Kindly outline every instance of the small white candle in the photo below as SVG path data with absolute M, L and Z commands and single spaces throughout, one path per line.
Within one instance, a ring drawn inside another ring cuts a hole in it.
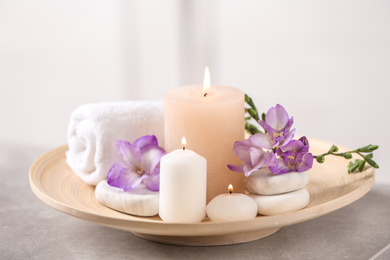
M 185 148 L 185 137 L 182 141 L 183 149 L 176 150 L 162 157 L 160 163 L 160 190 L 159 213 L 162 220 L 166 222 L 177 223 L 194 223 L 201 222 L 204 218 L 206 214 L 206 198 L 207 176 L 207 162 L 205 158 L 192 151 Z
M 257 212 L 258 208 L 256 201 L 246 195 L 237 193 L 233 193 L 233 187 L 229 184 L 229 193 L 219 195 L 209 202 L 206 209 L 208 216 L 212 222 L 235 221 L 239 221 L 253 219 L 257 216 Z

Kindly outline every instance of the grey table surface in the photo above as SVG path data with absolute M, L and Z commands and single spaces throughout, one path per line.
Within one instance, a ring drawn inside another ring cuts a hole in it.
M 88 222 L 60 212 L 48 206 L 42 202 L 34 195 L 29 186 L 28 174 L 31 164 L 47 150 L 35 147 L 22 147 L 2 144 L 0 148 L 0 174 L 1 178 L 0 201 L 0 259 L 390 259 L 390 186 L 376 184 L 370 192 L 359 200 L 341 209 L 321 217 L 295 225 L 285 227 L 275 234 L 263 239 L 243 244 L 213 247 L 191 247 L 167 245 L 144 240 L 128 232 L 113 229 Z

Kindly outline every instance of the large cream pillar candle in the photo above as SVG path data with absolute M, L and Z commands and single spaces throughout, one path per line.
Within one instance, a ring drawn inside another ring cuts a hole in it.
M 166 222 L 177 223 L 196 223 L 202 221 L 206 214 L 206 202 L 207 162 L 205 158 L 190 150 L 184 148 L 175 150 L 162 157 L 160 163 L 160 187 L 159 214 L 162 220 Z
M 188 139 L 187 146 L 190 149 L 203 156 L 207 159 L 207 203 L 216 196 L 225 192 L 228 185 L 232 184 L 235 188 L 237 192 L 244 192 L 242 181 L 244 175 L 239 173 L 233 172 L 227 168 L 227 164 L 238 164 L 242 163 L 234 153 L 232 149 L 235 141 L 244 140 L 245 122 L 245 109 L 244 92 L 236 88 L 223 86 L 211 86 L 211 88 L 205 91 L 201 85 L 179 87 L 167 91 L 164 98 L 165 150 L 168 152 L 180 148 L 177 140 L 184 136 Z

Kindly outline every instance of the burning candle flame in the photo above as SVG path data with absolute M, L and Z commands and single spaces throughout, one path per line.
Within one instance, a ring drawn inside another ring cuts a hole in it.
M 186 138 L 184 137 L 183 136 L 181 142 L 183 149 L 184 150 L 185 150 L 186 142 Z
M 232 184 L 229 184 L 228 189 L 229 193 L 232 194 L 233 190 L 233 188 Z
M 210 88 L 211 87 L 210 82 L 210 75 L 208 67 L 206 65 L 204 76 L 203 88 L 204 96 L 206 96 L 207 95 Z

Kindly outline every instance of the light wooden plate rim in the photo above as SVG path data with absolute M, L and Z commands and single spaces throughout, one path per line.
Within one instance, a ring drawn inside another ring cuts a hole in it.
M 31 167 L 29 175 L 31 189 L 39 199 L 48 205 L 60 211 L 85 220 L 114 228 L 128 231 L 141 236 L 165 236 L 194 237 L 221 236 L 249 232 L 260 232 L 270 230 L 278 230 L 283 227 L 312 219 L 342 208 L 364 196 L 373 186 L 375 182 L 375 172 L 373 167 L 366 167 L 363 172 L 354 174 L 347 174 L 347 160 L 339 158 L 333 158 L 327 159 L 327 163 L 323 165 L 316 164 L 310 172 L 311 179 L 307 188 L 311 196 L 311 200 L 308 207 L 298 211 L 274 216 L 258 216 L 252 220 L 231 222 L 213 223 L 206 218 L 203 222 L 195 224 L 185 224 L 165 223 L 158 217 L 142 217 L 132 216 L 109 209 L 99 204 L 94 197 L 93 187 L 86 184 L 69 169 L 65 161 L 65 153 L 69 147 L 65 145 L 48 152 L 37 159 Z M 319 153 L 330 147 L 331 143 L 322 140 L 310 138 L 311 150 Z M 341 149 L 349 149 L 341 146 Z M 60 181 L 65 183 L 61 185 Z

